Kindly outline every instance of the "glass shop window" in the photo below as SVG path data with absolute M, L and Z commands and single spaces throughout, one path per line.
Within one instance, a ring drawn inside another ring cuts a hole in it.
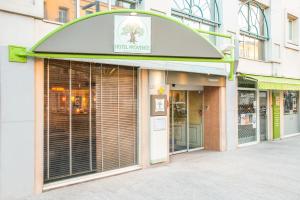
M 66 23 L 76 18 L 76 0 L 66 0 L 62 1 L 52 0 L 44 0 L 44 17 L 46 20 L 63 23 Z
M 297 114 L 298 112 L 298 100 L 299 96 L 298 92 L 294 91 L 285 91 L 284 94 L 284 113 L 287 114 Z

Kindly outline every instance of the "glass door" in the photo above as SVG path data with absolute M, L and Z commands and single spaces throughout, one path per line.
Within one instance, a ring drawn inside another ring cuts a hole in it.
M 257 106 L 256 99 L 256 91 L 250 90 L 239 90 L 238 93 L 238 138 L 239 144 L 243 144 L 257 141 L 257 134 L 256 115 L 256 104 Z
M 202 114 L 203 108 L 203 91 L 171 91 L 170 94 L 170 153 L 179 153 L 199 149 L 203 147 L 203 118 Z
M 259 95 L 260 115 L 260 141 L 266 141 L 267 139 L 267 131 L 268 117 L 267 113 L 268 103 L 268 95 L 267 91 L 260 91 Z
M 170 121 L 170 152 L 173 153 L 179 152 L 183 152 L 187 151 L 187 92 L 185 91 L 171 91 L 170 94 L 170 116 L 171 114 Z
M 201 91 L 189 91 L 188 94 L 189 103 L 188 106 L 188 112 L 189 132 L 188 136 L 189 142 L 189 148 L 187 149 L 191 150 L 201 148 L 203 147 L 203 114 L 202 116 L 203 110 L 203 92 Z

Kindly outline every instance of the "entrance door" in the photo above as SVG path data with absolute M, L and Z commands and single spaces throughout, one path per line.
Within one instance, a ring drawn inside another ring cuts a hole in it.
M 203 110 L 203 92 L 201 91 L 189 91 L 188 93 L 189 105 L 188 114 L 189 120 L 188 118 L 189 124 L 189 131 L 188 129 L 189 135 L 189 150 L 200 148 L 204 147 L 203 140 L 203 114 L 202 116 Z
M 187 92 L 185 91 L 171 91 L 170 96 L 170 101 L 171 105 L 170 106 L 170 116 L 171 114 L 170 121 L 170 152 L 183 152 L 187 151 L 187 98 Z
M 257 141 L 256 116 L 256 91 L 248 90 L 239 90 L 238 95 L 238 140 L 240 145 L 243 144 Z
M 267 114 L 268 102 L 268 95 L 267 91 L 260 91 L 259 96 L 260 114 L 260 141 L 266 141 L 267 139 L 267 123 L 268 118 Z
M 203 147 L 203 139 L 202 116 L 202 101 L 203 97 L 201 91 L 171 91 L 170 94 L 170 153 L 176 153 L 185 152 Z

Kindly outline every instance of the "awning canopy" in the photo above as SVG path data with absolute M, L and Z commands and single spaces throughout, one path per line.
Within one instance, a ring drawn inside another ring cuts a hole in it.
M 296 79 L 280 77 L 263 76 L 255 75 L 243 74 L 240 76 L 257 81 L 257 86 L 259 89 L 272 90 L 300 90 L 300 79 Z

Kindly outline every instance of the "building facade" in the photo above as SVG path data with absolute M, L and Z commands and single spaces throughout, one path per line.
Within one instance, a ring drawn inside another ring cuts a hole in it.
M 300 134 L 299 104 L 300 76 L 299 29 L 300 3 L 295 0 L 224 1 L 220 0 L 167 0 L 163 1 L 147 0 L 100 0 L 66 0 L 62 1 L 39 0 L 34 1 L 0 1 L 0 26 L 4 28 L 0 35 L 0 79 L 1 83 L 0 120 L 0 199 L 20 198 L 67 185 L 149 167 L 155 164 L 166 163 L 173 154 L 202 150 L 225 151 L 260 142 L 294 136 Z

